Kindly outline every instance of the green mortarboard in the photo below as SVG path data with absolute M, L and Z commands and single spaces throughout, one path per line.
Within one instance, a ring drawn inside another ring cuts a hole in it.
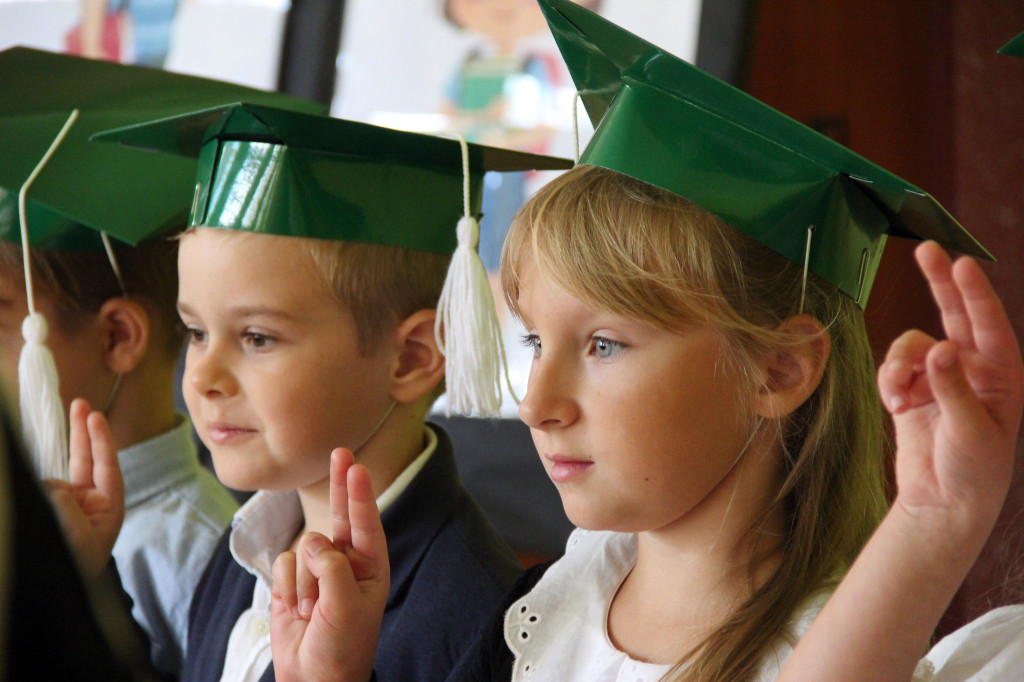
M 199 158 L 191 224 L 275 234 L 382 244 L 449 254 L 456 248 L 455 226 L 464 210 L 464 183 L 461 147 L 458 140 L 396 130 L 324 116 L 307 115 L 264 106 L 243 104 L 209 110 L 99 134 L 96 139 Z M 569 168 L 572 164 L 567 160 L 469 144 L 471 214 L 479 210 L 484 172 Z
M 742 92 L 568 0 L 538 0 L 596 131 L 579 162 L 604 167 L 655 185 L 689 199 L 798 264 L 804 264 L 810 235 L 808 268 L 865 306 L 887 235 L 935 240 L 949 248 L 991 260 L 991 256 L 931 196 L 851 151 Z
M 1024 56 L 1024 33 L 1020 33 L 1000 48 L 997 52 L 1004 55 L 1021 57 Z
M 322 105 L 277 93 L 144 67 L 129 66 L 18 47 L 0 51 L 0 232 L 0 238 L 20 243 L 16 195 L 74 108 L 81 114 L 28 193 L 27 211 L 32 245 L 55 249 L 103 248 L 98 238 L 80 226 L 98 229 L 132 245 L 184 222 L 194 186 L 195 166 L 187 160 L 88 142 L 94 132 L 132 123 L 245 100 L 310 111 L 323 111 Z
M 500 377 L 504 356 L 500 330 L 487 277 L 476 250 L 480 231 L 477 221 L 485 172 L 571 168 L 572 161 L 467 143 L 459 140 L 396 130 L 356 122 L 242 103 L 99 134 L 94 138 L 199 158 L 190 224 L 270 234 L 373 243 L 454 255 L 437 308 L 438 343 L 446 356 L 447 410 L 470 414 L 496 415 L 501 404 Z

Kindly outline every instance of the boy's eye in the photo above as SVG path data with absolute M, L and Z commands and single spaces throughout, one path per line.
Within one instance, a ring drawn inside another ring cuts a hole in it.
M 205 332 L 198 328 L 186 326 L 184 329 L 189 343 L 202 343 L 205 339 Z
M 266 348 L 272 344 L 273 340 L 270 336 L 255 332 L 246 332 L 244 336 L 247 343 L 253 347 L 259 349 Z
M 534 357 L 539 357 L 541 353 L 541 342 L 538 336 L 533 334 L 525 334 L 521 336 L 521 344 L 525 347 L 533 350 Z
M 600 337 L 594 337 L 592 340 L 592 352 L 601 359 L 607 359 L 613 357 L 625 347 L 623 343 Z

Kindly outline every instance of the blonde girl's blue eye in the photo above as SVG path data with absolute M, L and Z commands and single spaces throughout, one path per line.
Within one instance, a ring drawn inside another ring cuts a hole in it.
M 539 337 L 533 334 L 523 334 L 520 339 L 521 345 L 532 350 L 535 357 L 539 357 L 541 352 L 541 343 Z
M 617 354 L 625 347 L 624 344 L 601 337 L 594 337 L 592 340 L 592 351 L 599 359 L 609 359 Z

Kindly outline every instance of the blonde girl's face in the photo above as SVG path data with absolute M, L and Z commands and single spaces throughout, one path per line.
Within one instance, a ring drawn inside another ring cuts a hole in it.
M 518 305 L 526 331 L 526 342 L 535 349 L 527 393 L 520 407 L 520 416 L 530 427 L 542 463 L 558 489 L 569 519 L 584 529 L 632 532 L 663 530 L 686 524 L 704 524 L 713 533 L 721 524 L 722 499 L 734 493 L 732 488 L 723 492 L 722 481 L 730 474 L 751 433 L 750 419 L 741 408 L 741 381 L 726 359 L 721 338 L 709 329 L 697 328 L 680 333 L 656 329 L 636 319 L 603 311 L 579 299 L 528 263 L 521 273 Z

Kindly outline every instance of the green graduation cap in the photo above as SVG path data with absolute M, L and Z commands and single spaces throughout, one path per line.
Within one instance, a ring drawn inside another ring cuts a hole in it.
M 94 139 L 199 158 L 190 225 L 272 234 L 380 244 L 454 255 L 438 308 L 438 327 L 444 325 L 444 337 L 438 343 L 445 353 L 449 411 L 471 414 L 496 415 L 501 403 L 499 380 L 504 357 L 501 335 L 486 274 L 476 251 L 479 233 L 477 220 L 485 172 L 571 168 L 572 161 L 478 145 L 459 140 L 390 129 L 368 124 L 241 103 L 98 134 Z
M 842 146 L 721 81 L 568 0 L 538 0 L 596 131 L 579 162 L 604 167 L 653 184 L 692 201 L 830 282 L 865 306 L 887 235 L 935 240 L 950 248 L 987 259 L 992 258 L 930 195 Z
M 123 65 L 20 47 L 0 51 L 0 220 L 0 239 L 19 242 L 17 193 L 74 109 L 81 111 L 77 120 L 33 184 L 26 203 L 31 245 L 54 249 L 103 248 L 94 230 L 102 231 L 131 245 L 185 222 L 194 183 L 194 164 L 188 160 L 89 142 L 89 137 L 97 131 L 244 100 L 313 112 L 323 111 L 322 105 L 277 93 L 144 67 Z
M 1024 31 L 1001 47 L 997 52 L 1004 55 L 1021 57 L 1024 56 Z
M 456 250 L 456 225 L 465 208 L 463 157 L 459 140 L 390 129 L 363 123 L 241 103 L 103 133 L 94 138 L 147 149 L 165 151 L 199 159 L 190 224 L 275 234 L 382 244 L 448 254 Z M 570 160 L 468 144 L 470 214 L 479 211 L 484 172 L 571 168 Z

